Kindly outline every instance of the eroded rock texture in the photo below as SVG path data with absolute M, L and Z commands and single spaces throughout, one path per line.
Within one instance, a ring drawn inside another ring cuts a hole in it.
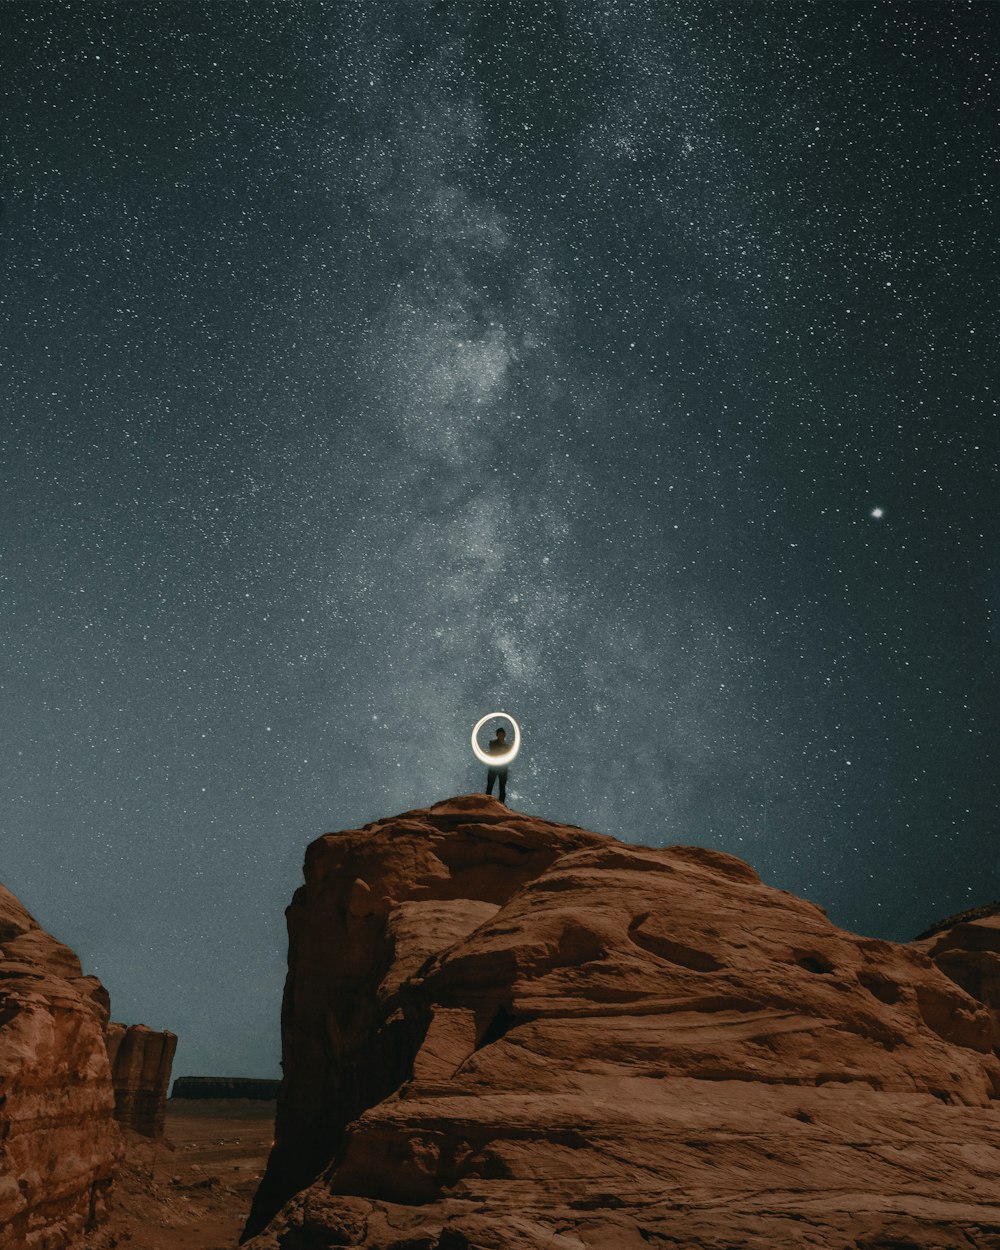
M 115 1102 L 115 1117 L 120 1123 L 150 1138 L 163 1136 L 166 1100 L 177 1037 L 170 1031 L 155 1031 L 142 1024 L 130 1025 L 112 1022 L 105 1033 L 111 1063 Z
M 928 954 L 941 970 L 974 998 L 985 1003 L 990 1009 L 993 1020 L 992 1046 L 1000 1048 L 1000 912 L 1000 904 L 995 903 L 951 918 L 934 927 L 927 936 L 911 945 Z
M 469 796 L 314 842 L 306 857 L 306 880 L 288 911 L 290 955 L 283 1016 L 285 1081 L 279 1096 L 277 1143 L 251 1219 L 255 1250 L 356 1246 L 376 1250 L 550 1250 L 806 1246 L 864 1250 L 1000 1246 L 998 1063 L 991 965 L 963 959 L 995 952 L 980 935 L 955 948 L 940 933 L 923 945 L 898 945 L 841 932 L 814 905 L 764 885 L 742 861 L 704 849 L 629 847 L 599 835 L 522 816 L 483 796 Z
M 101 1217 L 120 1150 L 120 1136 L 114 1117 L 114 1098 L 104 1032 L 109 1013 L 108 995 L 96 977 L 85 977 L 73 951 L 43 931 L 13 895 L 0 885 L 0 1249 L 5 1250 L 59 1250 Z
M 61 1250 L 101 1223 L 122 1147 L 118 1123 L 150 1136 L 162 1135 L 165 1100 L 176 1039 L 175 1034 L 111 1022 L 108 993 L 95 976 L 84 976 L 76 953 L 44 931 L 10 892 L 0 885 L 0 1250 Z

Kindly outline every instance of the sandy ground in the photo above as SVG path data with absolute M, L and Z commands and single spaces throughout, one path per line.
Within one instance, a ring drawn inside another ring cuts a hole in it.
M 182 1250 L 234 1250 L 267 1159 L 273 1135 L 274 1103 L 245 1100 L 183 1100 L 167 1102 L 165 1139 L 155 1142 L 129 1132 L 126 1153 L 111 1199 L 109 1221 L 87 1242 L 91 1250 Z

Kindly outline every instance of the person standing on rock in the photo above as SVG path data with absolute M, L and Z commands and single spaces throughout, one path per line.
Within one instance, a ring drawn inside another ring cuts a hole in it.
M 508 769 L 505 765 L 498 768 L 488 768 L 486 794 L 492 795 L 494 781 L 498 781 L 498 798 L 501 803 L 505 803 L 505 797 Z M 489 742 L 488 750 L 491 755 L 501 755 L 507 752 L 506 733 L 505 729 L 501 727 L 496 730 L 496 736 Z

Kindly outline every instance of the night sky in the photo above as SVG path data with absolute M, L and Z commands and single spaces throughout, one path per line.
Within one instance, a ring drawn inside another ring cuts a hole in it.
M 115 1017 L 178 1032 L 177 1074 L 277 1075 L 285 908 L 311 838 L 484 786 L 467 738 L 478 716 L 501 707 L 519 718 L 524 742 L 507 790 L 512 807 L 654 845 L 688 842 L 737 853 L 772 883 L 821 903 L 842 927 L 905 940 L 939 917 L 1000 896 L 998 781 L 997 365 L 1000 6 L 993 3 L 677 3 L 660 0 L 47 2 L 1 4 L 0 481 L 0 878 L 110 988 Z

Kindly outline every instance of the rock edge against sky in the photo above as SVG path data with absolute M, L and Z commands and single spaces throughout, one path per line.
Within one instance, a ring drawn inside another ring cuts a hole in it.
M 318 1244 L 402 1250 L 688 1247 L 890 1247 L 996 1246 L 1000 1241 L 995 1175 L 1000 1162 L 998 980 L 1000 932 L 993 916 L 971 921 L 907 946 L 839 930 L 816 905 L 768 886 L 742 860 L 698 847 L 647 848 L 514 812 L 483 796 L 469 795 L 314 841 L 307 852 L 304 883 L 288 908 L 289 966 L 282 1017 L 285 1072 L 274 1151 L 248 1227 L 255 1250 L 300 1250 Z

